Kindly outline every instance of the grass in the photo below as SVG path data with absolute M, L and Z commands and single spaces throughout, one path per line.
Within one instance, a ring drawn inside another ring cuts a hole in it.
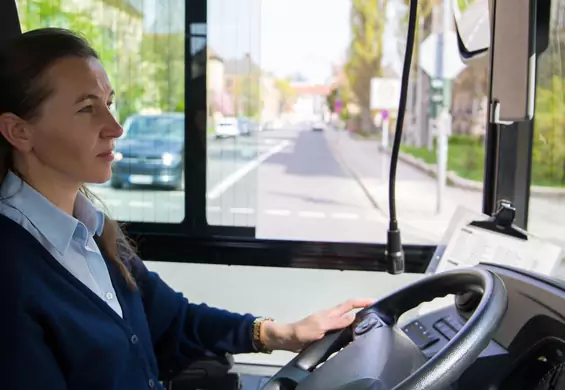
M 459 10 L 462 14 L 468 6 L 468 1 L 466 0 L 459 0 L 457 1 L 459 8 Z
M 448 150 L 448 171 L 455 171 L 459 177 L 477 181 L 482 181 L 484 168 L 484 147 L 480 140 L 469 137 L 453 136 L 450 140 Z M 437 151 L 435 147 L 431 152 L 426 148 L 420 148 L 403 145 L 401 145 L 401 151 L 420 159 L 429 164 L 437 164 Z

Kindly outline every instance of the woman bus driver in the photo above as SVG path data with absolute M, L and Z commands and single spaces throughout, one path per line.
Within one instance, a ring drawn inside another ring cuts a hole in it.
M 173 374 L 204 354 L 265 352 L 276 350 L 298 351 L 330 330 L 346 327 L 355 319 L 351 309 L 367 307 L 372 301 L 364 299 L 352 300 L 294 323 L 286 324 L 191 303 L 170 288 L 138 258 L 116 223 L 95 208 L 83 183 L 103 183 L 110 179 L 114 144 L 123 131 L 110 112 L 114 92 L 96 53 L 84 39 L 66 30 L 49 28 L 27 32 L 8 42 L 0 51 L 0 220 L 3 311 L 0 331 L 2 388 L 23 390 L 50 389 L 97 390 L 159 388 L 160 376 Z

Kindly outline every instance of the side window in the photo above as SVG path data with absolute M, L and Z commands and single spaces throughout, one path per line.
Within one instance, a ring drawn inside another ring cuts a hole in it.
M 537 69 L 537 80 L 532 165 L 528 230 L 532 232 L 548 238 L 565 250 L 565 226 L 563 222 L 565 215 L 565 72 L 565 5 L 559 2 L 554 2 L 551 7 L 549 45 L 546 51 L 538 58 Z M 565 268 L 561 263 L 555 271 L 556 277 L 565 280 Z
M 97 51 L 116 91 L 113 113 L 125 128 L 125 135 L 116 142 L 116 157 L 111 181 L 102 185 L 91 185 L 92 190 L 103 200 L 112 217 L 122 221 L 178 223 L 184 219 L 184 62 L 185 11 L 183 1 L 173 4 L 169 1 L 26 0 L 18 0 L 17 4 L 23 31 L 43 27 L 59 27 L 68 28 L 83 34 Z

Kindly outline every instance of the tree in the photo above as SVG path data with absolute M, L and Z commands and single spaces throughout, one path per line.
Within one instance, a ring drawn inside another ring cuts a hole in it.
M 88 6 L 76 4 L 67 0 L 20 0 L 18 4 L 20 20 L 23 32 L 39 28 L 55 26 L 69 29 L 79 33 L 85 37 L 97 52 L 116 91 L 116 105 L 119 112 L 119 118 L 124 119 L 140 108 L 144 84 L 141 78 L 139 47 L 133 43 L 126 32 L 130 27 L 119 23 L 115 29 L 111 29 L 104 21 L 93 17 L 95 8 L 100 6 L 101 1 L 94 1 Z M 141 15 L 130 17 L 137 18 L 136 22 L 142 23 Z M 131 16 L 118 10 L 125 19 Z M 114 7 L 105 3 L 104 7 Z
M 331 113 L 335 113 L 335 107 L 337 100 L 339 92 L 338 88 L 333 88 L 326 98 L 326 103 Z
M 185 55 L 184 51 L 185 37 L 185 33 L 174 33 L 170 34 L 144 34 L 142 41 L 142 46 L 143 60 L 151 65 L 148 70 L 154 83 L 155 94 L 151 99 L 156 107 L 164 111 L 184 111 L 184 105 L 185 93 L 184 89 Z
M 382 70 L 381 65 L 383 53 L 383 37 L 386 21 L 386 12 L 388 0 L 351 0 L 351 17 L 350 21 L 352 33 L 352 38 L 348 52 L 348 58 L 345 68 L 346 77 L 360 109 L 361 128 L 367 131 L 373 130 L 370 107 L 370 86 L 372 78 L 380 76 Z
M 284 111 L 291 103 L 293 103 L 296 97 L 296 90 L 292 86 L 288 79 L 276 79 L 275 84 L 279 92 L 281 97 L 280 104 L 280 112 Z
M 549 80 L 544 80 L 546 85 L 538 87 L 536 93 L 536 116 L 534 122 L 534 141 L 533 150 L 532 173 L 533 181 L 543 185 L 557 185 L 562 186 L 565 182 L 565 116 L 563 116 L 565 96 L 563 85 L 565 85 L 565 80 L 559 75 L 555 75 Z
M 260 79 L 253 71 L 248 74 L 240 75 L 234 79 L 234 101 L 237 114 L 250 118 L 258 118 L 261 112 L 263 106 L 260 91 Z

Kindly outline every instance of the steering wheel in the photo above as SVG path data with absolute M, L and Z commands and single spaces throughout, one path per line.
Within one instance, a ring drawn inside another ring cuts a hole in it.
M 506 312 L 508 300 L 504 284 L 498 276 L 488 270 L 479 268 L 453 270 L 427 277 L 396 291 L 359 312 L 352 326 L 339 331 L 328 333 L 325 337 L 309 346 L 295 357 L 266 383 L 263 390 L 433 390 L 447 389 L 475 361 L 488 344 Z M 474 312 L 459 332 L 434 356 L 428 360 L 419 349 L 397 325 L 400 315 L 422 303 L 451 294 L 460 294 L 473 293 L 483 295 Z M 327 359 L 337 352 L 333 358 Z

